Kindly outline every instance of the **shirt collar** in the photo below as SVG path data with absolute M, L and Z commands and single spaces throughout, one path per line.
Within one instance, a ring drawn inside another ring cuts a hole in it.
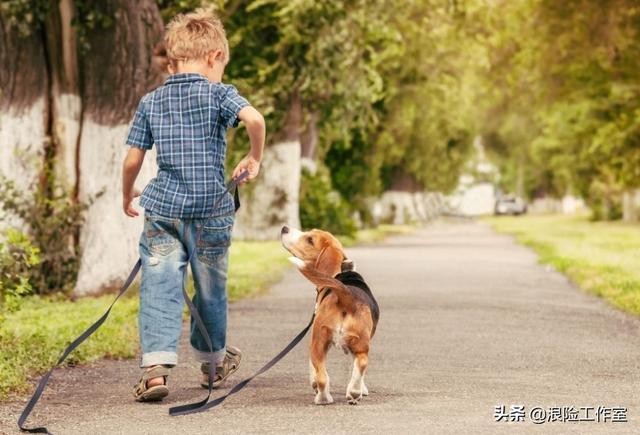
M 171 84 L 182 83 L 194 82 L 203 81 L 207 81 L 207 78 L 200 74 L 196 73 L 177 73 L 169 76 L 165 82 L 165 85 Z

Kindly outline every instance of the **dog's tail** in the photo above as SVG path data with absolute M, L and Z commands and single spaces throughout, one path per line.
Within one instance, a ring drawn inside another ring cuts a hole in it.
M 338 297 L 338 305 L 345 309 L 350 310 L 353 305 L 353 297 L 351 293 L 342 282 L 330 276 L 320 272 L 309 264 L 296 262 L 297 267 L 303 275 L 319 289 L 328 288 Z
M 310 281 L 318 288 L 329 288 L 337 290 L 343 290 L 347 292 L 349 291 L 342 282 L 328 275 L 324 274 L 309 266 L 305 264 L 305 266 L 299 269 L 304 276 Z

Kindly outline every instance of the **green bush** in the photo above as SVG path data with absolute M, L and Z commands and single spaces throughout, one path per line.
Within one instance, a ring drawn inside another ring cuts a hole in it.
M 352 209 L 340 194 L 332 188 L 329 177 L 325 170 L 321 168 L 314 174 L 305 168 L 302 172 L 300 199 L 300 216 L 301 224 L 305 229 L 314 228 L 322 229 L 338 235 L 353 236 L 357 229 L 354 221 L 351 217 Z
M 87 206 L 71 199 L 69 193 L 55 182 L 52 175 L 48 175 L 49 171 L 44 170 L 45 181 L 38 184 L 34 190 L 19 189 L 12 180 L 0 175 L 0 203 L 4 211 L 22 220 L 26 227 L 26 232 L 31 242 L 40 252 L 40 262 L 29 269 L 29 281 L 35 293 L 42 294 L 71 291 L 77 278 L 80 257 L 77 247 L 77 242 L 83 222 L 83 213 Z
M 11 311 L 15 311 L 19 308 L 22 296 L 32 293 L 33 289 L 29 278 L 32 268 L 40 264 L 39 249 L 33 246 L 25 234 L 13 229 L 6 229 L 0 237 L 0 303 L 3 310 Z

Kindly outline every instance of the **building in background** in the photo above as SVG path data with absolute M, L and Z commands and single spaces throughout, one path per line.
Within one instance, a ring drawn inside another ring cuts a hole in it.
M 498 192 L 495 186 L 500 177 L 497 169 L 487 158 L 481 137 L 477 136 L 474 140 L 474 147 L 475 153 L 474 157 L 469 160 L 467 171 L 460 176 L 459 183 L 456 191 L 446 198 L 447 203 L 451 211 L 457 213 L 468 216 L 477 216 L 493 214 Z

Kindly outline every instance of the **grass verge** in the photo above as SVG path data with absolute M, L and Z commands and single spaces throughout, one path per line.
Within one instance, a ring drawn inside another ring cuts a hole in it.
M 30 297 L 25 299 L 20 310 L 13 313 L 0 314 L 0 400 L 6 400 L 10 393 L 23 393 L 29 390 L 28 377 L 42 374 L 54 364 L 64 347 L 68 344 L 100 316 L 113 299 L 114 295 L 80 298 L 74 301 L 59 297 Z M 288 266 L 288 254 L 277 241 L 261 242 L 248 242 L 236 241 L 231 246 L 228 285 L 229 300 L 234 301 L 264 293 L 269 287 L 280 279 Z M 137 315 L 139 301 L 137 284 L 114 306 L 109 318 L 96 333 L 86 341 L 67 358 L 67 364 L 72 365 L 94 361 L 103 358 L 121 359 L 132 358 L 136 355 L 138 347 Z M 409 233 L 413 227 L 384 225 L 377 228 L 358 232 L 355 237 L 341 239 L 345 246 L 382 241 L 388 235 Z
M 565 274 L 583 289 L 603 298 L 615 307 L 640 316 L 640 226 L 618 222 L 591 222 L 584 216 L 548 216 L 499 217 L 485 218 L 497 231 L 514 235 L 519 242 L 531 247 L 539 254 L 541 263 L 553 265 L 557 270 Z
M 6 313 L 0 320 L 0 400 L 7 398 L 10 392 L 21 393 L 29 390 L 28 376 L 43 373 L 55 363 L 63 348 L 99 317 L 113 300 L 114 294 L 105 296 L 80 298 L 74 301 L 59 297 L 55 298 L 32 297 L 26 298 L 20 310 L 13 313 Z M 238 242 L 231 246 L 228 286 L 229 301 L 234 301 L 261 293 L 280 278 L 288 266 L 287 254 L 278 242 Z M 114 306 L 109 318 L 95 334 L 86 341 L 67 358 L 67 365 L 90 362 L 104 357 L 116 359 L 135 357 L 138 347 L 137 315 L 139 302 L 137 284 Z

